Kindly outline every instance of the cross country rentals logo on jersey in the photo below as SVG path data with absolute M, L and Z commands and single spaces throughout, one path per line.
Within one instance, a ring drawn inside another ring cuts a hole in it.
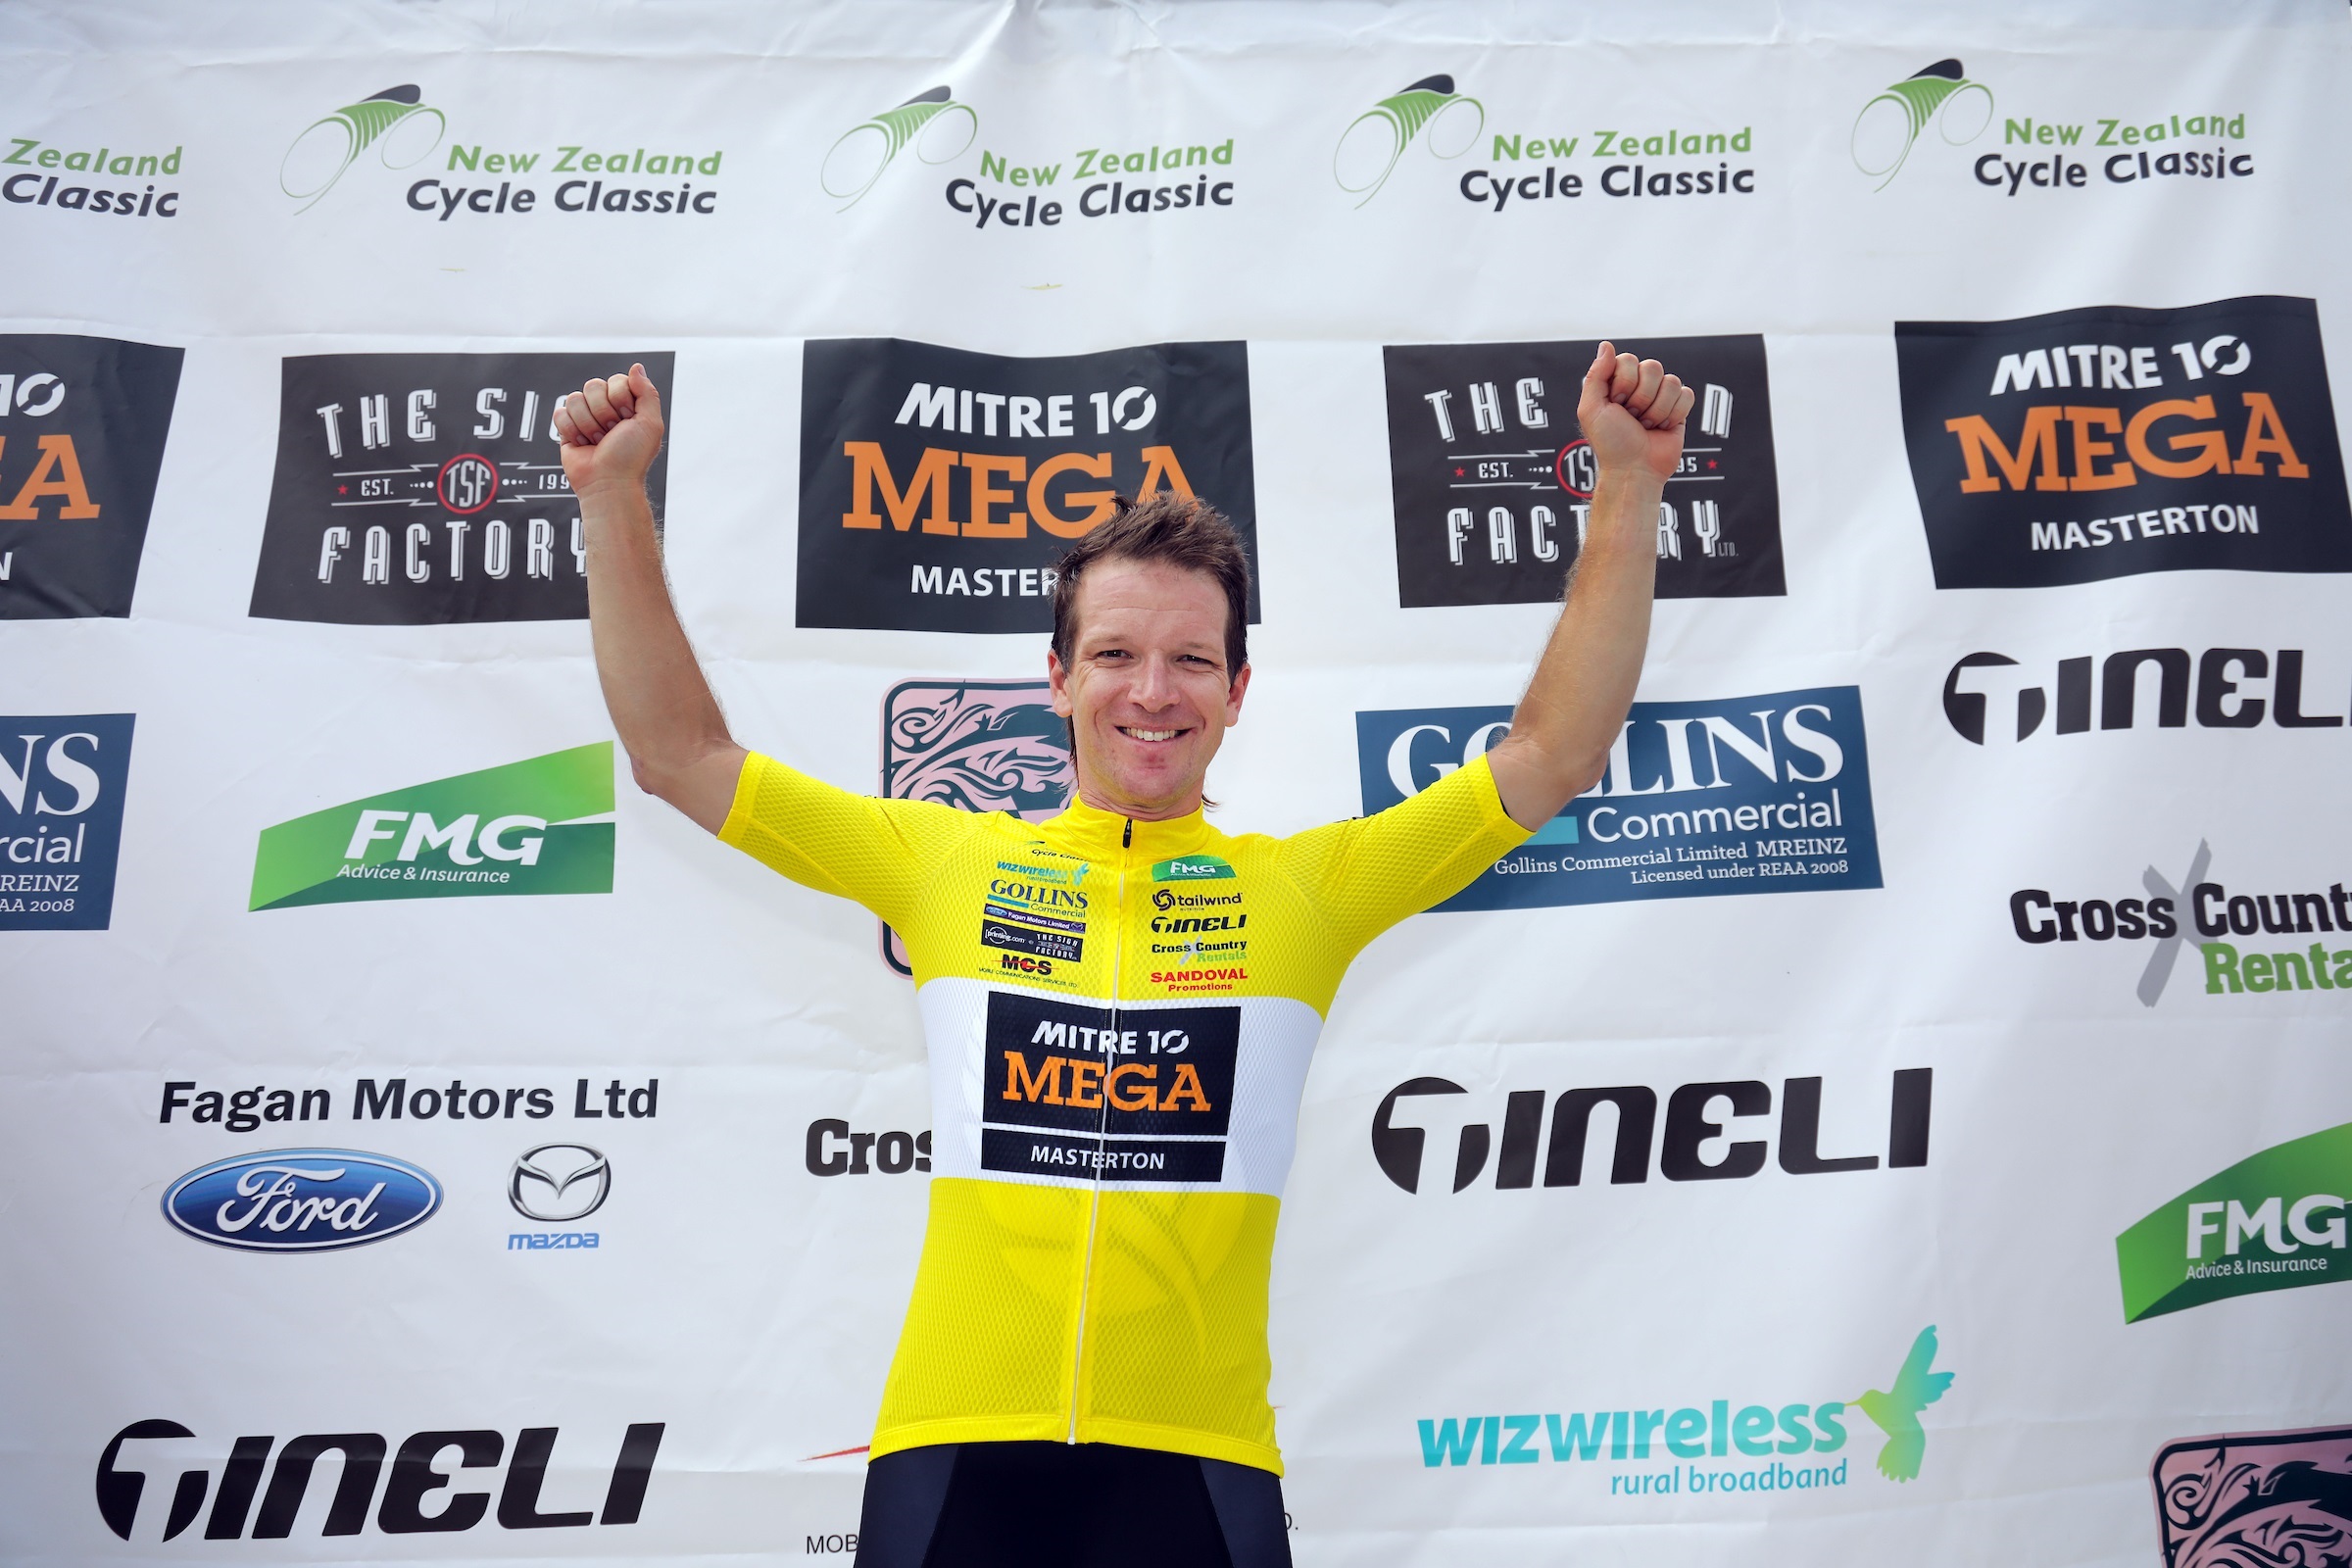
M 249 908 L 257 910 L 344 902 L 499 895 L 605 894 L 612 890 L 614 833 L 612 742 L 602 742 L 354 801 L 265 829 L 260 836 Z
M 27 930 L 104 930 L 110 925 L 134 718 L 130 713 L 0 717 L 0 932 Z
M 1827 1460 L 1845 1447 L 1856 1410 L 1884 1435 L 1874 1467 L 1888 1481 L 1907 1483 L 1921 1474 L 1929 1437 L 1921 1416 L 1949 1391 L 1956 1374 L 1933 1369 L 1939 1346 L 1934 1325 L 1918 1332 L 1886 1391 L 1874 1388 L 1844 1398 L 1746 1404 L 1725 1397 L 1674 1407 L 1422 1418 L 1415 1423 L 1424 1469 L 1502 1464 L 1581 1463 L 1606 1466 L 1609 1496 L 1753 1494 L 1842 1488 L 1850 1483 L 1847 1459 Z
M 414 624 L 586 618 L 585 534 L 563 466 L 553 418 L 561 400 L 589 379 L 640 359 L 665 393 L 665 410 L 674 418 L 673 356 L 664 351 L 608 354 L 369 354 L 289 357 L 282 361 L 277 459 L 249 612 L 254 616 L 346 624 Z M 666 447 L 648 471 L 648 492 L 658 512 L 665 499 Z
M 1034 633 L 1051 629 L 1054 564 L 1071 544 L 1113 514 L 1115 496 L 1198 495 L 1231 517 L 1255 564 L 1254 497 L 1247 349 L 1241 342 L 1168 343 L 1051 359 L 989 355 L 896 339 L 812 340 L 805 345 L 797 624 L 804 627 Z
M 2038 587 L 2159 571 L 2216 569 L 2308 573 L 2352 570 L 2352 521 L 2314 301 L 2258 295 L 2171 310 L 2096 307 L 1995 322 L 1896 322 L 1895 336 L 1905 439 L 1937 588 Z
M 1485 108 L 1479 100 L 1456 92 L 1452 75 L 1441 73 L 1417 80 L 1393 95 L 1378 100 L 1342 130 L 1333 155 L 1334 181 L 1361 207 L 1379 193 L 1405 155 L 1417 142 L 1438 160 L 1457 159 L 1470 151 L 1485 128 Z
M 1598 340 L 1394 347 L 1384 349 L 1399 604 L 1405 607 L 1555 602 L 1585 534 L 1597 472 L 1576 420 L 1576 399 Z M 1669 478 L 1657 514 L 1657 593 L 1660 598 L 1780 596 L 1785 590 L 1769 385 L 1763 337 L 1746 335 L 1648 340 L 1626 349 L 1662 360 L 1700 393 L 1677 473 Z
M 1879 181 L 1873 189 L 1885 189 L 1902 170 L 1925 130 L 1932 124 L 1944 144 L 1956 147 L 1975 141 L 1989 125 L 1994 114 L 1994 95 L 1984 83 L 1969 79 L 1959 59 L 1948 58 L 1926 67 L 1909 77 L 1890 84 L 1866 102 L 1857 114 L 1848 140 L 1853 164 L 1864 175 Z
M 2225 1169 L 2155 1210 L 2116 1239 L 2125 1320 L 2130 1323 L 2236 1297 L 2352 1279 L 2352 1258 L 2347 1258 L 2347 1194 L 2352 1194 L 2352 1122 L 2272 1147 Z
M 99 337 L 0 334 L 0 620 L 129 615 L 160 466 L 176 395 L 184 350 Z
M 1516 908 L 1665 898 L 1877 888 L 1882 885 L 1859 691 L 1847 685 L 1707 701 L 1635 704 L 1600 782 L 1455 896 L 1434 906 L 1441 910 Z M 1399 803 L 1482 756 L 1509 732 L 1508 707 L 1359 711 L 1356 716 L 1361 796 L 1366 815 Z
M 2168 1444 L 2157 1455 L 2151 1470 L 2166 1568 L 2238 1568 L 2286 1563 L 2319 1565 L 2352 1563 L 2352 1426 L 2263 1433 L 2219 1435 Z
M 182 165 L 182 147 L 176 143 L 167 153 L 154 143 L 120 144 L 102 138 L 76 137 L 80 145 L 52 143 L 40 137 L 0 136 L 7 144 L 6 156 L 0 156 L 0 201 L 38 211 L 139 220 L 176 218 L 181 194 L 174 186 Z

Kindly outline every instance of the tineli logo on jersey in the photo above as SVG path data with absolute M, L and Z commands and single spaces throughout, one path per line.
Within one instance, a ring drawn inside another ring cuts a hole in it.
M 605 894 L 612 890 L 614 830 L 612 742 L 602 742 L 355 801 L 265 829 L 261 835 L 249 906 L 256 910 L 341 902 L 501 895 Z
M 2352 1257 L 2347 1257 L 2347 1194 L 2352 1194 L 2352 1122 L 2272 1147 L 2225 1169 L 2155 1210 L 2116 1239 L 2125 1320 L 2129 1323 L 2241 1296 L 2352 1279 Z

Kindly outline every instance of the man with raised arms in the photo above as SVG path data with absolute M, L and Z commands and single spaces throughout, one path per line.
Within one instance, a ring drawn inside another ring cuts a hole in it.
M 1164 494 L 1121 509 L 1074 546 L 1058 570 L 1048 676 L 1075 745 L 1076 799 L 1047 823 L 849 794 L 738 745 L 705 680 L 669 598 L 643 478 L 662 440 L 662 400 L 640 366 L 568 396 L 555 417 L 586 530 L 593 647 L 605 695 L 639 785 L 791 879 L 864 904 L 905 938 L 931 1062 L 935 1165 L 921 1261 L 872 1440 L 858 1556 L 868 1568 L 1105 1564 L 1263 1567 L 1290 1562 L 1268 1384 L 1266 1325 L 1271 1248 L 1309 1055 L 1346 966 L 1383 929 L 1455 893 L 1599 779 L 1632 703 L 1648 634 L 1661 486 L 1676 468 L 1692 393 L 1659 366 L 1602 344 L 1581 387 L 1579 417 L 1599 472 L 1587 530 L 1559 616 L 1505 736 L 1488 755 L 1391 809 L 1280 839 L 1221 833 L 1201 817 L 1203 776 L 1246 698 L 1249 567 L 1236 531 L 1207 505 Z M 1216 935 L 1188 956 L 1153 926 L 1168 911 L 1200 913 L 1181 930 Z

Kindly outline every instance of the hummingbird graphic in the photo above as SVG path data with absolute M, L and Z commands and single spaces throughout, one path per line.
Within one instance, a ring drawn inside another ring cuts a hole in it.
M 1872 1388 L 1853 1401 L 1887 1437 L 1876 1463 L 1884 1476 L 1902 1483 L 1917 1477 L 1924 1454 L 1926 1434 L 1917 1416 L 1946 1393 L 1954 1378 L 1953 1372 L 1930 1372 L 1937 1349 L 1936 1328 L 1932 1324 L 1918 1334 L 1888 1393 Z

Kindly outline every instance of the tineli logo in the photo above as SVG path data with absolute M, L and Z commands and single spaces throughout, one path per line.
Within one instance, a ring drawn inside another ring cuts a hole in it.
M 1484 128 L 1484 108 L 1480 100 L 1456 93 L 1451 74 L 1429 75 L 1379 101 L 1348 125 L 1334 150 L 1333 173 L 1343 191 L 1359 197 L 1358 209 L 1376 196 L 1408 149 L 1419 138 L 1437 159 L 1456 159 L 1472 149 Z
M 820 171 L 820 182 L 827 195 L 842 201 L 841 212 L 858 203 L 873 188 L 902 151 L 911 143 L 923 164 L 945 165 L 969 149 L 977 136 L 978 122 L 975 109 L 955 100 L 950 86 L 943 84 L 927 90 L 848 129 L 829 148 Z
M 2240 1296 L 2352 1279 L 2347 1257 L 2346 1194 L 2352 1193 L 2352 1122 L 2272 1147 L 2212 1176 L 2152 1212 L 2116 1239 L 2125 1319 L 2129 1323 Z
M 1884 189 L 1899 173 L 1924 129 L 1933 122 L 1945 143 L 1958 147 L 1974 140 L 1989 126 L 1994 112 L 1994 96 L 1985 84 L 1966 78 L 1960 60 L 1949 57 L 1925 68 L 1908 78 L 1893 83 L 1868 101 L 1858 113 L 1848 141 L 1852 158 L 1860 172 L 1879 181 L 1874 190 Z
M 412 83 L 393 86 L 338 109 L 312 123 L 296 136 L 282 159 L 279 174 L 280 191 L 301 204 L 296 212 L 307 212 L 326 195 L 363 152 L 372 149 L 387 169 L 405 171 L 432 154 L 446 132 L 446 119 L 440 110 L 422 103 L 419 86 Z
M 354 801 L 267 828 L 260 837 L 249 909 L 260 910 L 328 903 L 468 896 L 611 893 L 612 885 L 614 827 L 612 742 L 603 742 Z

